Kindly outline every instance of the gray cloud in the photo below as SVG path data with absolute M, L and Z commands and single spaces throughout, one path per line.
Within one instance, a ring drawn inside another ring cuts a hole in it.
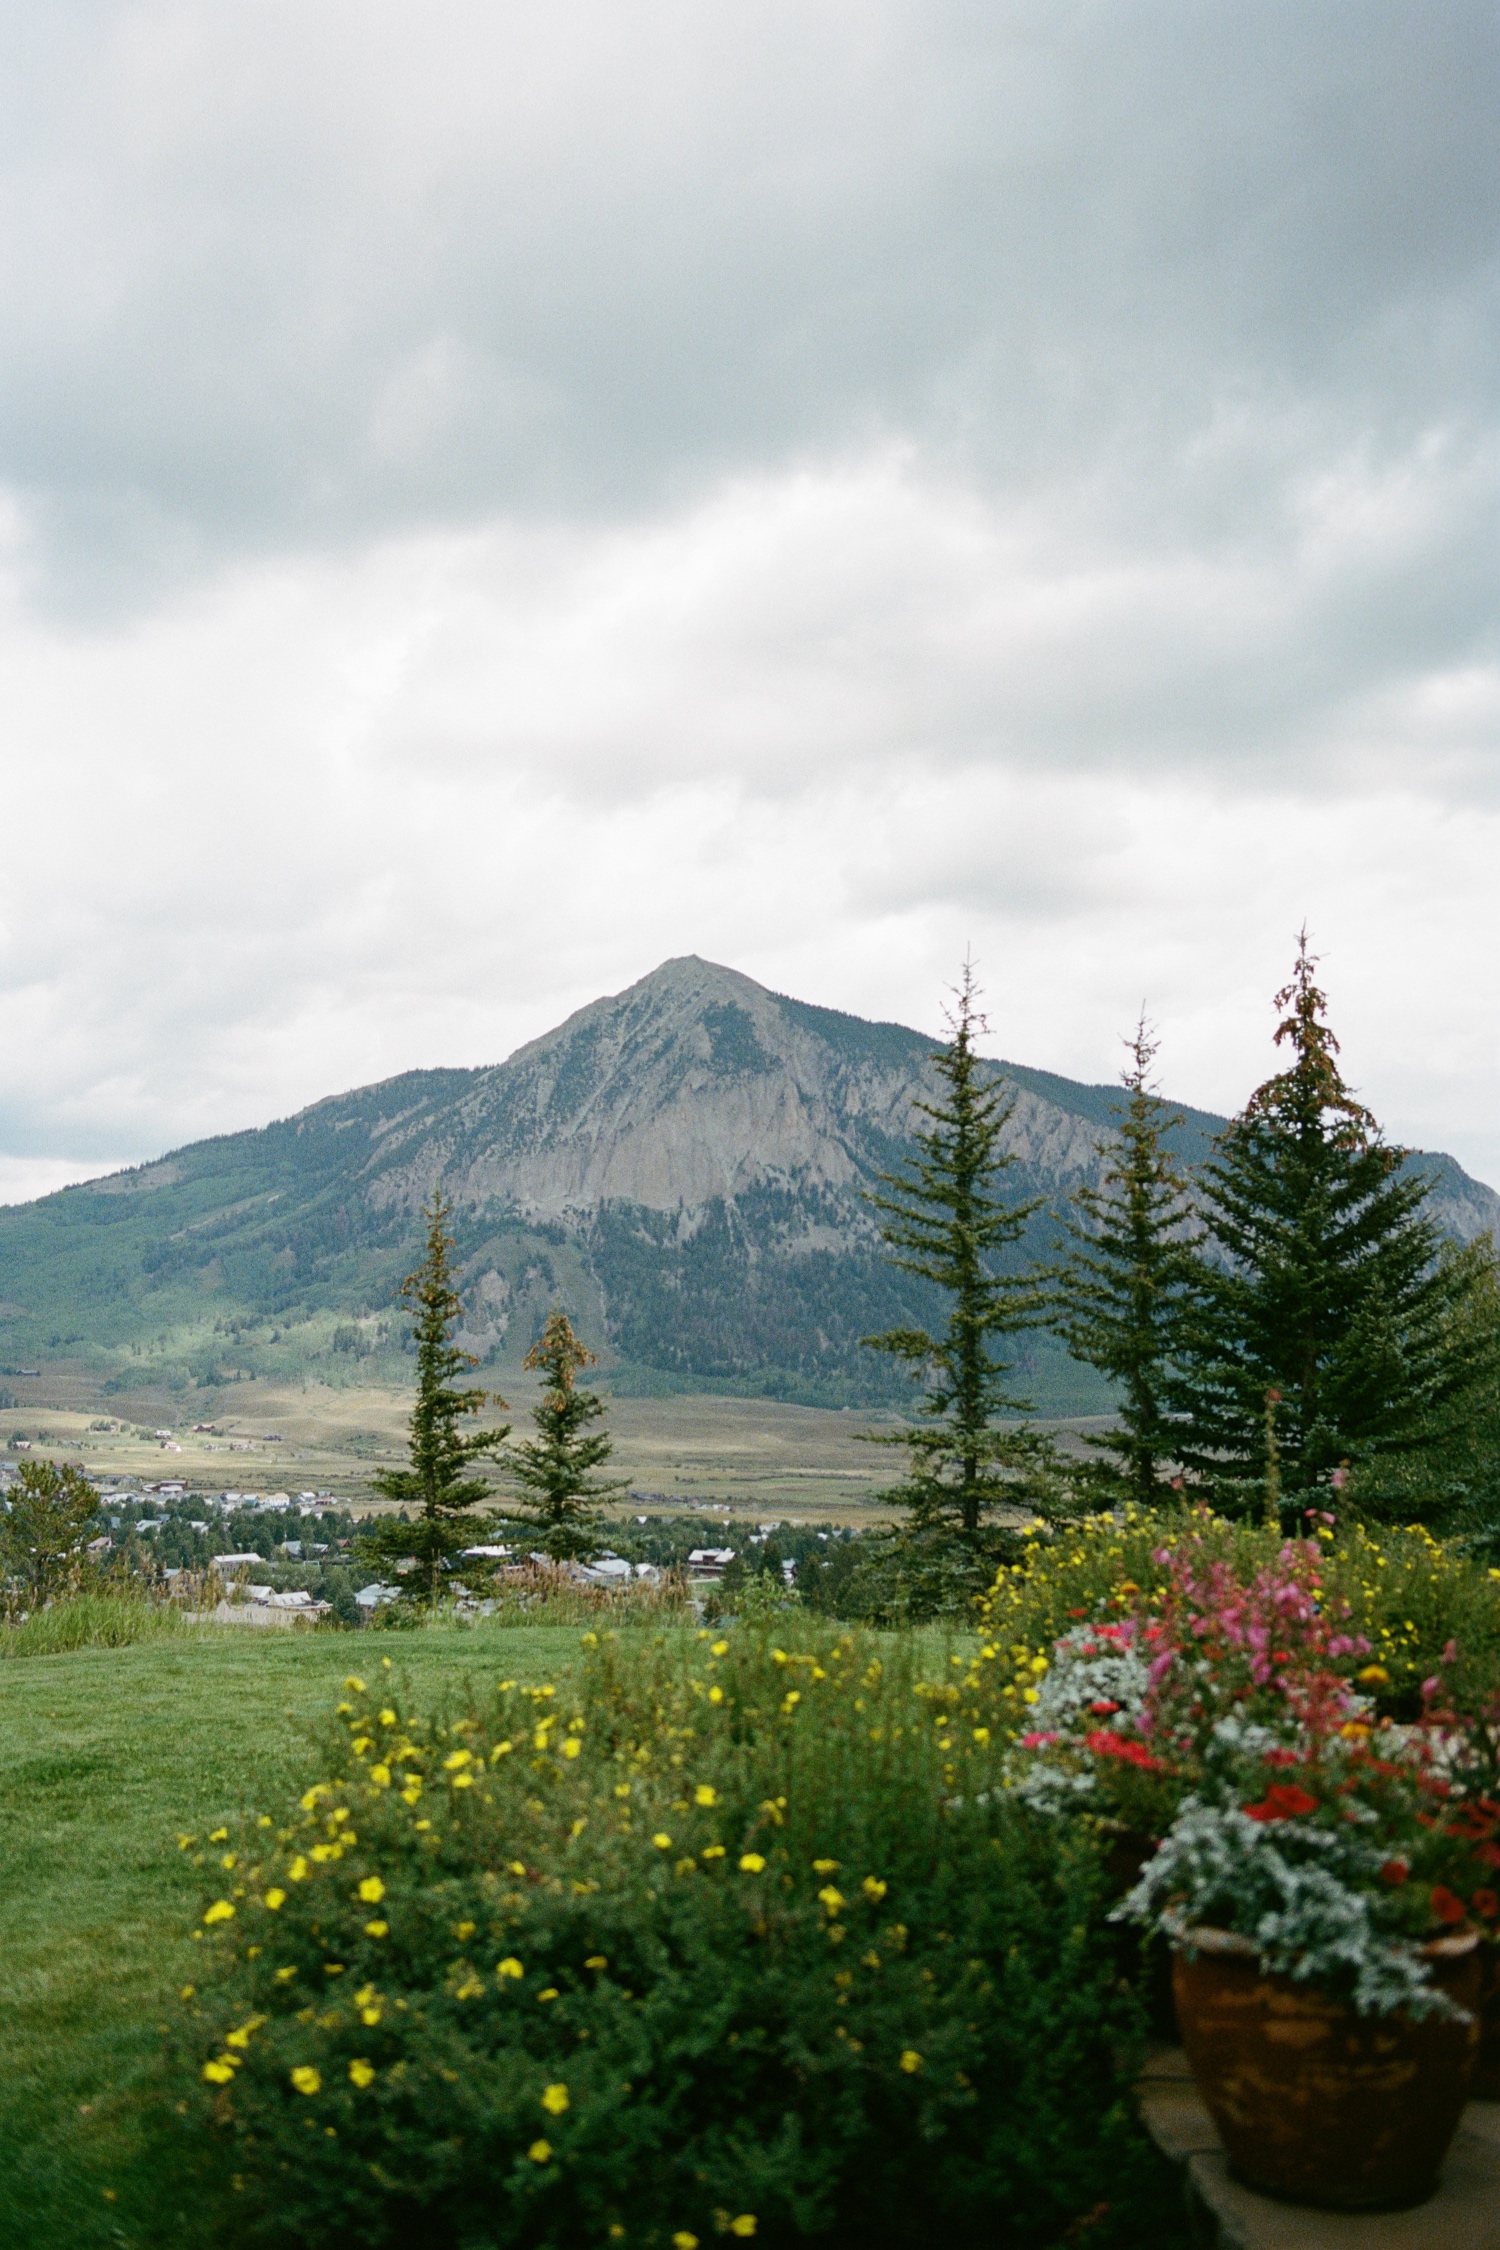
M 1273 534 L 1310 464 L 1363 446 L 1378 466 L 1439 431 L 1461 446 L 1494 416 L 1499 33 L 1488 6 L 1269 5 L 1252 10 L 864 0 L 863 6 L 508 10 L 440 0 L 418 18 L 387 0 L 222 11 L 179 5 L 11 9 L 0 183 L 14 222 L 0 275 L 5 475 L 28 500 L 53 590 L 140 584 L 226 551 L 362 536 L 499 510 L 637 512 L 731 471 L 777 468 L 802 451 L 899 435 L 1015 493 L 1100 478 L 1097 506 L 1135 541 L 1237 543 L 1253 525 Z
M 195 0 L 0 8 L 0 698 L 7 715 L 8 864 L 0 892 L 0 1194 L 58 1164 L 144 1155 L 418 1063 L 489 1061 L 672 952 L 704 951 L 809 998 L 925 1023 L 966 942 L 989 964 L 997 1044 L 1016 1057 L 1100 1078 L 1143 995 L 1163 1024 L 1167 1078 L 1189 1099 L 1231 1107 L 1265 1067 L 1266 1003 L 1304 913 L 1325 942 L 1353 1070 L 1399 1132 L 1500 1169 L 1491 978 L 1500 768 L 1497 21 L 1490 5 L 884 0 L 730 9 L 341 0 L 220 9 Z

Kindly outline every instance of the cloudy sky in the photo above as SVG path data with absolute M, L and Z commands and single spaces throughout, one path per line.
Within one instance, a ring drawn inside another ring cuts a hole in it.
M 1182 1098 L 1230 1109 L 1269 1068 L 1270 996 L 1308 919 L 1351 1074 L 1393 1131 L 1499 1182 L 1500 283 L 1500 22 L 1489 0 L 1209 0 L 318 0 L 10 0 L 0 7 L 0 705 L 6 846 L 0 880 L 0 1194 L 15 1198 L 416 1065 L 489 1062 L 670 955 L 696 951 L 820 1003 L 930 1026 L 966 945 L 981 963 L 998 1053 L 1096 1080 L 1143 1000 L 1161 1028 L 1163 1079 Z

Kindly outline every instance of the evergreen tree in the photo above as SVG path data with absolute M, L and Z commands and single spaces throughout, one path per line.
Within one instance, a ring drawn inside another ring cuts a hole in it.
M 1291 980 L 1277 996 L 1277 1044 L 1289 1049 L 1289 1067 L 1262 1085 L 1222 1136 L 1202 1176 L 1202 1208 L 1218 1257 L 1197 1261 L 1182 1331 L 1180 1368 L 1168 1386 L 1167 1403 L 1184 1417 L 1178 1458 L 1246 1506 L 1274 1471 L 1288 1513 L 1317 1503 L 1333 1470 L 1350 1464 L 1356 1494 L 1378 1478 L 1378 1465 L 1418 1451 L 1434 1425 L 1451 1415 L 1482 1369 L 1478 1331 L 1460 1317 L 1482 1278 L 1477 1255 L 1445 1248 L 1422 1209 L 1429 1187 L 1344 1083 L 1304 930 Z
M 999 1273 L 996 1258 L 1017 1242 L 1043 1199 L 1009 1203 L 996 1190 L 1015 1159 L 1000 1143 L 1015 1104 L 1002 1082 L 991 1082 L 973 1043 L 987 1029 L 969 964 L 948 1019 L 953 1037 L 931 1059 L 944 1088 L 938 1101 L 915 1104 L 929 1125 L 914 1134 L 915 1149 L 905 1172 L 877 1175 L 886 1193 L 869 1197 L 882 1216 L 881 1231 L 895 1267 L 936 1285 L 951 1300 L 947 1321 L 937 1336 L 916 1328 L 899 1328 L 863 1340 L 925 1378 L 916 1427 L 872 1442 L 903 1445 L 910 1455 L 907 1475 L 883 1497 L 905 1509 L 908 1535 L 939 1534 L 973 1544 L 996 1505 L 1033 1505 L 1057 1467 L 1049 1441 L 1016 1423 L 1030 1405 L 1009 1388 L 1014 1363 L 994 1356 L 993 1341 L 1035 1326 L 1047 1300 L 1035 1273 Z
M 0 1611 L 14 1603 L 28 1612 L 41 1608 L 80 1581 L 86 1560 L 83 1540 L 98 1517 L 99 1495 L 77 1466 L 42 1460 L 23 1462 L 0 1515 Z
M 506 1521 L 527 1532 L 555 1562 L 581 1559 L 597 1549 L 604 1529 L 599 1504 L 625 1488 L 621 1481 L 591 1482 L 591 1476 L 612 1454 L 612 1440 L 605 1430 L 590 1427 L 602 1420 L 605 1409 L 597 1394 L 577 1388 L 577 1372 L 597 1362 L 574 1332 L 564 1312 L 552 1313 L 541 1337 L 528 1354 L 523 1365 L 546 1376 L 547 1384 L 533 1417 L 538 1435 L 507 1454 L 505 1469 L 526 1495 L 521 1505 L 506 1510 Z
M 1129 1102 L 1114 1109 L 1119 1124 L 1099 1189 L 1082 1187 L 1074 1198 L 1081 1216 L 1068 1221 L 1071 1250 L 1060 1272 L 1054 1326 L 1074 1355 L 1114 1380 L 1120 1392 L 1117 1428 L 1086 1441 L 1113 1458 L 1092 1472 L 1106 1502 L 1126 1497 L 1145 1507 L 1159 1503 L 1162 1464 L 1176 1459 L 1177 1436 L 1165 1405 L 1165 1393 L 1194 1241 L 1187 1187 L 1166 1142 L 1179 1119 L 1169 1112 L 1149 1080 L 1156 1048 L 1142 1016 L 1130 1045 L 1131 1065 L 1122 1075 Z
M 509 1434 L 509 1426 L 464 1431 L 458 1426 L 483 1408 L 491 1394 L 477 1387 L 459 1387 L 460 1377 L 478 1361 L 451 1340 L 463 1310 L 451 1264 L 452 1239 L 444 1230 L 450 1209 L 439 1188 L 424 1213 L 430 1224 L 424 1261 L 402 1284 L 401 1295 L 412 1310 L 417 1363 L 416 1397 L 409 1423 L 409 1468 L 377 1473 L 371 1480 L 379 1496 L 415 1511 L 414 1518 L 387 1518 L 368 1524 L 355 1544 L 358 1558 L 389 1576 L 407 1606 L 432 1605 L 470 1575 L 456 1568 L 464 1549 L 474 1543 L 477 1529 L 469 1513 L 491 1495 L 487 1480 L 469 1473 L 472 1462 L 495 1454 Z

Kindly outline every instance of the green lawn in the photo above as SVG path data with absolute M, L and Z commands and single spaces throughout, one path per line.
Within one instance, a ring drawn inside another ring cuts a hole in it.
M 306 1774 L 313 1759 L 306 1730 L 330 1711 L 350 1670 L 368 1677 L 389 1654 L 396 1678 L 427 1704 L 471 1680 L 555 1678 L 578 1648 L 576 1628 L 341 1635 L 222 1630 L 142 1646 L 0 1661 L 0 2241 L 30 2250 L 75 2250 L 200 2239 L 188 2215 L 166 2207 L 181 2196 L 155 2166 L 138 2097 L 150 2081 L 166 2004 L 192 1972 L 191 1930 L 202 1877 L 175 1842 Z

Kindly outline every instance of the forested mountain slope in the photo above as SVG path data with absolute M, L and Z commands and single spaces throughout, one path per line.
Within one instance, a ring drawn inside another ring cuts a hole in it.
M 400 1351 L 394 1290 L 417 1252 L 420 1205 L 440 1179 L 453 1201 L 470 1311 L 468 1342 L 490 1365 L 514 1364 L 560 1298 L 624 1383 L 703 1383 L 839 1403 L 891 1394 L 892 1373 L 859 1336 L 928 1311 L 920 1289 L 886 1266 L 863 1191 L 904 1152 L 915 1097 L 931 1090 L 929 1037 L 776 996 L 739 974 L 688 956 L 588 1008 L 492 1069 L 422 1071 L 329 1099 L 272 1126 L 199 1143 L 142 1168 L 0 1212 L 0 1356 L 12 1363 L 64 1356 L 207 1383 L 305 1368 L 334 1379 Z M 1004 1063 L 1017 1098 L 1009 1133 L 1015 1194 L 1046 1196 L 1025 1251 L 1042 1251 L 1055 1233 L 1055 1212 L 1081 1180 L 1097 1179 L 1115 1091 Z M 1497 1223 L 1500 1199 L 1446 1157 L 1426 1157 L 1439 1221 L 1464 1240 Z M 1057 1410 L 1103 1402 L 1093 1380 L 1042 1343 L 1026 1355 L 1040 1402 Z M 1179 1136 L 1185 1161 L 1201 1161 L 1222 1119 L 1188 1111 Z

